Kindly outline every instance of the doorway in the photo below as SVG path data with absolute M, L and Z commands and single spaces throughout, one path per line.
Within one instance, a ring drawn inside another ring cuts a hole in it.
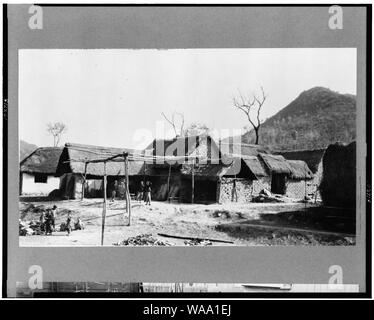
M 286 174 L 280 174 L 274 173 L 272 174 L 271 187 L 271 192 L 276 194 L 280 194 L 284 195 L 286 192 Z

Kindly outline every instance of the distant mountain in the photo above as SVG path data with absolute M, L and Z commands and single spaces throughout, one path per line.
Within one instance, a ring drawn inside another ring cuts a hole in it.
M 20 140 L 20 161 L 21 161 L 29 155 L 36 149 L 38 148 L 36 145 L 28 143 L 22 140 Z
M 301 93 L 298 97 L 276 114 L 268 119 L 261 125 L 259 143 L 267 147 L 272 150 L 290 150 L 313 149 L 326 148 L 330 143 L 340 142 L 349 143 L 356 139 L 356 96 L 349 94 L 341 94 L 322 87 L 315 87 Z M 242 142 L 247 143 L 254 143 L 255 139 L 254 132 L 251 130 L 242 136 Z

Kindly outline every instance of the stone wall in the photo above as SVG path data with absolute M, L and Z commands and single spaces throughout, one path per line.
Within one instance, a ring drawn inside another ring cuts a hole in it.
M 261 190 L 270 188 L 269 182 L 269 178 L 263 178 L 259 180 L 254 180 L 242 179 L 236 178 L 237 203 L 247 203 L 251 202 L 253 196 L 258 195 Z M 233 182 L 234 178 L 227 178 L 223 177 L 217 185 L 218 191 L 217 189 L 218 201 L 220 203 L 236 202 L 233 192 Z
M 287 180 L 286 183 L 286 196 L 291 198 L 300 199 L 304 199 L 304 198 L 306 194 L 305 189 L 306 191 L 306 184 L 304 180 Z
M 260 191 L 264 189 L 271 190 L 271 177 L 263 177 L 256 180 L 254 180 L 253 183 L 253 196 L 255 196 L 259 195 Z

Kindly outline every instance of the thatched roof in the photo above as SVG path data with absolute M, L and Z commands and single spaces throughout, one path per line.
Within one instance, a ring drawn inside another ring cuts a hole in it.
M 242 172 L 248 176 L 248 173 L 251 178 L 255 179 L 261 177 L 268 176 L 268 172 L 266 170 L 265 166 L 257 157 L 253 156 L 248 156 L 244 157 L 227 157 L 226 160 L 231 159 L 231 163 L 228 167 L 224 174 L 226 176 L 231 176 L 238 175 Z M 243 171 L 243 166 L 245 167 Z
M 305 162 L 301 160 L 286 160 L 283 156 L 279 155 L 267 154 L 260 154 L 261 159 L 262 159 L 268 168 L 269 172 L 280 174 L 286 174 L 290 178 L 296 180 L 313 179 L 313 173 Z
M 38 148 L 28 156 L 20 162 L 20 168 L 21 172 L 28 173 L 41 173 L 53 175 L 55 174 L 58 165 L 59 159 L 63 149 L 62 147 L 42 147 Z
M 243 160 L 248 167 L 254 174 L 257 177 L 264 177 L 269 175 L 264 165 L 258 158 L 259 157 L 244 157 Z
M 301 150 L 282 152 L 277 152 L 277 154 L 282 155 L 285 159 L 290 160 L 301 160 L 305 162 L 307 162 L 306 163 L 313 173 L 316 173 L 318 169 L 319 164 L 322 162 L 323 154 L 324 156 L 325 149 L 317 149 L 313 150 Z
M 261 159 L 262 159 L 268 168 L 272 173 L 278 173 L 291 174 L 291 170 L 290 166 L 283 156 L 279 155 L 267 154 L 260 154 Z
M 219 164 L 199 164 L 194 166 L 194 174 L 195 176 L 208 177 L 218 177 L 224 174 L 227 169 L 227 167 L 223 165 Z M 181 173 L 184 175 L 192 175 L 192 165 L 188 164 L 183 164 L 181 168 Z
M 125 152 L 132 153 L 140 153 L 142 152 L 131 149 L 123 148 L 111 148 L 87 145 L 67 143 L 64 148 L 58 165 L 57 172 L 59 176 L 65 173 L 72 173 L 85 174 L 85 162 L 101 159 L 105 159 Z M 124 161 L 120 158 L 115 161 L 110 161 L 106 163 L 106 171 L 109 176 L 125 175 Z M 135 161 L 129 160 L 128 171 L 129 175 L 142 175 L 152 169 L 149 165 L 143 163 L 145 161 Z M 104 163 L 87 163 L 87 175 L 98 176 L 104 176 Z
M 313 174 L 306 163 L 304 161 L 298 160 L 287 160 L 288 165 L 289 165 L 291 170 L 290 177 L 291 179 L 300 180 L 304 180 L 311 179 L 313 178 Z

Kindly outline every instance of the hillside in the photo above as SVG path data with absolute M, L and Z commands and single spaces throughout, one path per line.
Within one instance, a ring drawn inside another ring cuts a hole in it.
M 348 143 L 353 141 L 356 136 L 356 96 L 348 94 L 341 94 L 322 87 L 316 87 L 303 92 L 294 100 L 284 108 L 263 123 L 260 129 L 260 134 L 259 143 L 262 145 L 274 150 L 292 150 L 325 148 L 330 144 L 338 141 Z M 243 135 L 242 140 L 245 143 L 254 143 L 254 132 L 251 131 Z
M 21 161 L 30 154 L 36 149 L 37 149 L 37 146 L 33 144 L 28 143 L 22 140 L 20 140 L 20 161 Z

